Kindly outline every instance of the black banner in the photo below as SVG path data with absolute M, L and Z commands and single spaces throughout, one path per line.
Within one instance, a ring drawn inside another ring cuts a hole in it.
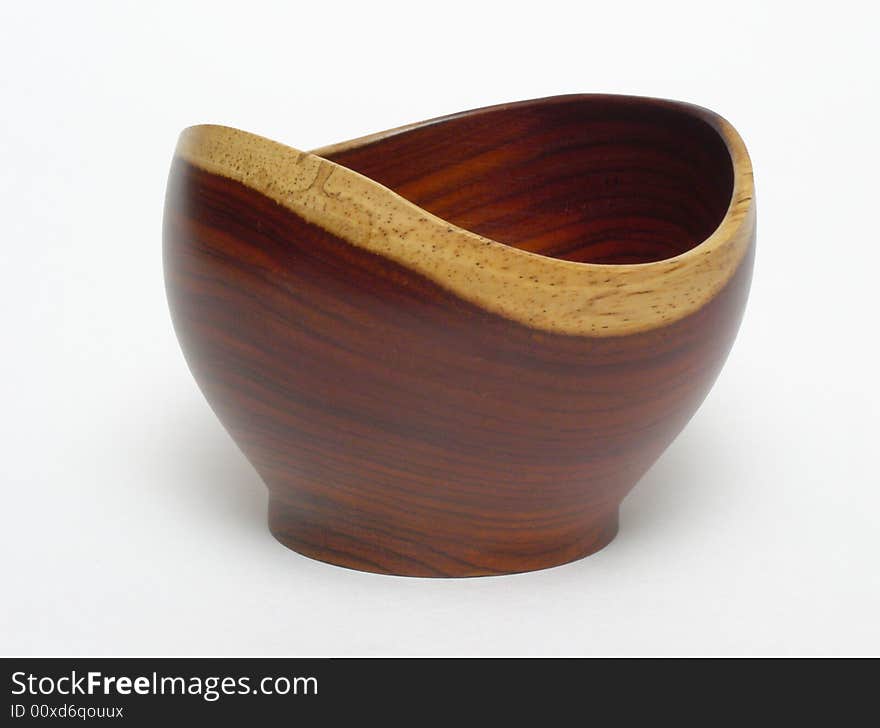
M 296 720 L 306 717 L 326 717 L 349 712 L 355 707 L 384 712 L 398 704 L 419 701 L 427 714 L 465 702 L 508 704 L 531 698 L 552 701 L 581 694 L 584 680 L 595 669 L 585 660 L 438 659 L 144 658 L 3 658 L 7 699 L 2 725 L 27 725 L 35 721 L 54 721 L 54 725 L 73 725 L 84 722 L 111 725 L 156 725 L 156 721 L 171 721 L 174 725 L 188 721 L 255 721 L 273 719 Z

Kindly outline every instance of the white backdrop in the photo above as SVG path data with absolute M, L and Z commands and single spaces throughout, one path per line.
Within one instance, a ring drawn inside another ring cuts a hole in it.
M 809 3 L 440 3 L 266 4 L 247 3 L 5 3 L 0 11 L 0 203 L 2 207 L 2 462 L 0 650 L 3 654 L 248 654 L 327 655 L 424 654 L 880 654 L 880 507 L 877 326 L 878 210 L 878 17 L 873 3 L 837 2 L 819 10 Z M 737 127 L 751 151 L 758 189 L 759 243 L 753 290 L 740 336 L 715 388 L 693 421 L 625 502 L 620 535 L 607 549 L 585 560 L 539 573 L 469 580 L 421 580 L 361 574 L 311 561 L 279 546 L 265 529 L 265 488 L 213 416 L 188 372 L 170 326 L 162 282 L 160 232 L 165 180 L 178 131 L 205 121 L 236 126 L 306 149 L 448 112 L 559 93 L 596 91 L 660 96 L 699 103 L 723 114 Z

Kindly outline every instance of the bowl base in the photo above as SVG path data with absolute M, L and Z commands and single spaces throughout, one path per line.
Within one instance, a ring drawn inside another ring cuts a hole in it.
M 427 533 L 423 534 L 373 523 L 367 514 L 335 513 L 325 517 L 305 503 L 295 503 L 272 496 L 269 503 L 268 524 L 273 537 L 289 549 L 312 559 L 355 570 L 390 575 L 420 577 L 467 577 L 500 575 L 533 571 L 557 566 L 584 558 L 606 547 L 618 533 L 619 516 L 617 507 L 581 525 L 576 532 L 566 532 L 565 536 L 538 528 L 528 530 L 516 541 L 490 544 L 476 537 L 471 544 L 464 538 L 442 541 Z

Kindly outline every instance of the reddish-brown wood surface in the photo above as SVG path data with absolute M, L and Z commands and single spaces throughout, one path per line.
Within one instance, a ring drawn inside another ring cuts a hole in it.
M 413 270 L 337 237 L 246 185 L 204 170 L 178 156 L 173 163 L 165 208 L 165 271 L 174 324 L 191 370 L 210 404 L 270 489 L 269 527 L 280 541 L 305 555 L 357 569 L 419 576 L 468 576 L 538 569 L 583 557 L 606 545 L 615 535 L 620 501 L 690 419 L 716 377 L 735 336 L 748 292 L 754 248 L 752 242 L 718 295 L 676 322 L 621 336 L 570 335 L 530 327 L 475 305 Z M 498 241 L 570 260 L 608 263 L 653 261 L 685 252 L 713 232 L 730 204 L 733 171 L 723 141 L 708 125 L 673 106 L 642 107 L 637 100 L 582 97 L 580 101 L 535 102 L 466 115 L 326 153 L 327 158 L 361 172 L 444 219 Z
M 500 242 L 558 258 L 597 263 L 644 263 L 680 254 L 710 235 L 724 215 L 731 197 L 732 171 L 728 150 L 718 133 L 697 117 L 681 113 L 678 107 L 613 96 L 602 103 L 565 103 L 557 99 L 493 108 L 456 117 L 442 123 L 430 123 L 368 145 L 359 145 L 322 155 L 399 192 L 403 197 L 446 220 Z

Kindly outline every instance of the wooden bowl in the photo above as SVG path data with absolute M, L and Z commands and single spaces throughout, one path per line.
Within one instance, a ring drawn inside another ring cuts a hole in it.
M 751 166 L 743 141 L 728 123 L 708 110 L 681 103 L 633 97 L 573 95 L 502 105 L 435 119 L 307 153 L 236 129 L 201 125 L 182 132 L 171 170 L 165 209 L 164 252 L 166 283 L 173 321 L 189 366 L 211 406 L 270 489 L 269 527 L 279 542 L 309 557 L 362 570 L 413 576 L 490 575 L 544 568 L 584 557 L 607 545 L 617 532 L 619 503 L 692 416 L 717 376 L 735 336 L 748 294 L 754 251 L 755 212 Z

